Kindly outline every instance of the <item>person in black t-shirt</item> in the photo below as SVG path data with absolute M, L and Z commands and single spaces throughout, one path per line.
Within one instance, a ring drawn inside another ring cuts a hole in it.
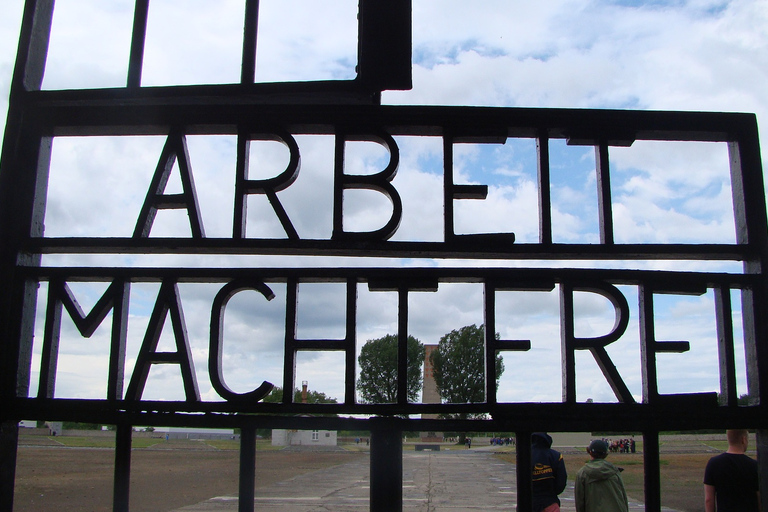
M 704 475 L 705 507 L 706 512 L 758 512 L 760 499 L 758 483 L 758 462 L 745 454 L 748 444 L 748 430 L 728 430 L 726 433 L 729 446 L 727 452 L 711 458 L 707 464 Z

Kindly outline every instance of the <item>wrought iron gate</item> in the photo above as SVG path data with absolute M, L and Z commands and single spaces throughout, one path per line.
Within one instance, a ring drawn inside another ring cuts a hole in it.
M 40 91 L 54 2 L 29 0 L 26 5 L 0 169 L 0 238 L 2 242 L 0 310 L 2 344 L 0 510 L 12 510 L 18 424 L 22 419 L 79 421 L 117 425 L 113 510 L 128 510 L 132 425 L 241 428 L 240 511 L 253 510 L 256 428 L 369 430 L 371 434 L 371 510 L 402 510 L 402 431 L 515 431 L 518 467 L 529 467 L 531 431 L 643 431 L 646 509 L 660 510 L 659 431 L 685 429 L 747 427 L 758 430 L 762 488 L 766 488 L 767 358 L 766 265 L 768 232 L 756 119 L 748 114 L 449 107 L 379 106 L 380 90 L 410 87 L 410 1 L 360 1 L 358 78 L 348 82 L 254 84 L 258 0 L 246 0 L 241 84 L 146 88 L 140 84 L 149 0 L 136 1 L 128 77 L 124 89 Z M 470 404 L 420 404 L 407 401 L 405 377 L 407 362 L 403 343 L 399 352 L 397 403 L 359 404 L 355 396 L 357 300 L 359 287 L 398 293 L 398 338 L 408 339 L 408 294 L 436 291 L 443 283 L 481 283 L 486 337 L 486 402 Z M 737 243 L 697 244 L 625 244 L 616 242 L 611 197 L 610 149 L 640 141 L 717 141 L 728 145 Z M 58 136 L 88 137 L 155 135 L 167 137 L 132 237 L 46 237 L 43 232 L 52 141 Z M 339 404 L 296 404 L 288 392 L 280 404 L 261 403 L 271 386 L 267 383 L 245 394 L 228 389 L 220 362 L 223 349 L 222 316 L 228 300 L 242 291 L 255 291 L 271 300 L 275 283 L 285 287 L 285 354 L 282 389 L 294 389 L 297 354 L 310 349 L 343 353 L 345 396 Z M 454 229 L 454 201 L 486 197 L 486 186 L 453 183 L 454 147 L 461 142 L 491 143 L 525 137 L 536 140 L 539 175 L 539 242 L 516 243 L 513 234 L 462 235 Z M 504 403 L 496 400 L 494 357 L 499 352 L 530 350 L 531 341 L 495 339 L 497 293 L 512 290 L 556 290 L 560 297 L 563 397 L 561 403 Z M 656 354 L 687 351 L 687 342 L 658 340 L 654 333 L 654 297 L 663 294 L 700 294 L 714 291 L 720 353 L 720 401 L 715 393 L 671 395 L 658 392 Z M 338 267 L 264 268 L 85 266 L 41 266 L 44 255 L 91 255 L 96 254 L 286 255 L 500 260 L 595 261 L 590 268 L 496 266 L 480 267 Z M 549 142 L 562 139 L 596 148 L 600 244 L 553 243 Z M 401 153 L 395 138 L 402 135 L 439 139 L 443 149 L 443 238 L 437 241 L 391 240 L 403 215 L 399 192 L 391 183 Z M 334 138 L 333 234 L 327 239 L 303 239 L 276 195 L 296 179 L 300 152 L 294 136 L 320 133 Z M 225 134 L 238 137 L 232 237 L 206 238 L 188 159 L 186 137 L 195 134 Z M 112 313 L 109 377 L 105 395 L 96 401 L 55 397 L 59 326 L 65 310 L 85 337 Z M 211 307 L 208 372 L 221 401 L 201 400 L 184 327 L 179 284 L 211 283 L 219 288 Z M 335 282 L 345 287 L 346 333 L 342 339 L 300 339 L 295 330 L 300 283 Z M 643 386 L 642 401 L 636 401 L 605 349 L 627 330 L 629 310 L 620 286 L 634 286 L 638 294 Z M 125 342 L 132 283 L 162 283 L 135 369 L 125 373 Z M 393 211 L 380 229 L 360 233 L 345 229 L 343 198 L 353 188 L 385 195 Z M 574 292 L 597 293 L 611 302 L 617 319 L 613 330 L 605 336 L 584 339 L 574 334 Z M 590 350 L 616 396 L 617 404 L 582 403 L 576 401 L 574 353 Z M 248 180 L 247 147 L 254 140 L 278 140 L 288 148 L 291 158 L 285 172 L 272 180 Z M 244 205 L 249 195 L 267 195 L 286 235 L 282 240 L 246 237 Z M 360 140 L 377 142 L 387 149 L 390 164 L 378 174 L 363 177 L 345 173 L 344 144 Z M 649 271 L 612 268 L 612 263 L 629 260 L 742 261 L 743 272 Z M 174 364 L 180 369 L 186 397 L 183 401 L 152 401 L 141 398 L 148 372 L 156 364 Z M 734 359 L 731 290 L 740 290 L 750 405 L 738 406 Z M 37 396 L 29 396 L 38 284 L 47 283 L 45 326 Z M 149 237 L 157 211 L 180 208 L 190 216 L 189 238 Z M 110 284 L 92 310 L 85 315 L 69 285 L 78 282 Z M 157 336 L 168 314 L 173 322 L 176 352 L 157 351 Z M 518 471 L 519 510 L 530 510 L 530 474 Z M 182 176 L 183 193 L 164 193 L 165 182 L 176 160 Z M 408 415 L 486 413 L 486 419 L 416 419 Z M 349 416 L 298 416 L 314 413 L 344 414 Z

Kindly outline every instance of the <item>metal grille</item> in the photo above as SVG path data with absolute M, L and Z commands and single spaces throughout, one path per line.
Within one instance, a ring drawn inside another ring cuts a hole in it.
M 529 466 L 531 431 L 643 431 L 646 510 L 660 510 L 658 436 L 660 431 L 744 426 L 758 430 L 762 456 L 766 413 L 766 280 L 763 268 L 768 251 L 764 190 L 755 116 L 743 114 L 447 107 L 392 107 L 377 105 L 380 90 L 409 87 L 409 2 L 360 2 L 359 79 L 343 83 L 253 84 L 258 1 L 246 1 L 241 85 L 141 88 L 141 73 L 149 1 L 137 1 L 127 87 L 110 90 L 40 91 L 53 2 L 27 1 L 0 173 L 2 260 L 2 437 L 1 510 L 11 510 L 18 420 L 26 419 L 82 421 L 117 425 L 114 510 L 128 510 L 131 430 L 134 425 L 242 428 L 240 510 L 253 510 L 256 428 L 371 430 L 371 510 L 402 510 L 402 431 L 516 432 L 519 468 Z M 420 404 L 407 401 L 405 348 L 399 350 L 397 403 L 358 404 L 355 395 L 358 290 L 396 292 L 399 340 L 408 339 L 409 294 L 436 291 L 443 283 L 474 283 L 482 286 L 486 345 L 486 402 L 469 404 Z M 721 142 L 728 145 L 737 243 L 707 244 L 616 244 L 611 197 L 609 151 L 641 140 Z M 167 137 L 132 237 L 45 237 L 42 229 L 53 138 L 74 135 L 83 137 L 158 135 Z M 289 392 L 278 405 L 260 402 L 271 387 L 267 382 L 246 394 L 229 390 L 221 364 L 223 345 L 221 321 L 227 302 L 241 291 L 254 291 L 271 300 L 276 284 L 285 288 L 285 355 L 282 389 L 295 389 L 297 355 L 303 351 L 338 351 L 344 355 L 344 398 L 339 404 L 295 404 Z M 513 138 L 536 139 L 539 175 L 539 242 L 517 243 L 513 233 L 456 234 L 454 202 L 487 195 L 487 186 L 453 183 L 454 146 L 462 142 L 493 143 Z M 497 400 L 494 358 L 497 353 L 530 350 L 530 340 L 495 339 L 497 293 L 514 290 L 559 292 L 563 389 L 560 403 L 504 403 Z M 654 297 L 663 294 L 701 294 L 713 291 L 720 352 L 720 401 L 715 393 L 671 395 L 658 392 L 656 354 L 687 351 L 687 341 L 659 341 L 654 334 Z M 511 262 L 497 267 L 336 267 L 278 268 L 41 266 L 42 256 L 91 254 L 272 255 L 478 259 Z M 553 243 L 549 143 L 560 139 L 596 148 L 600 244 Z M 391 184 L 400 155 L 398 135 L 439 139 L 443 149 L 443 236 L 439 241 L 393 240 L 403 214 L 399 191 Z M 305 134 L 327 135 L 334 139 L 333 231 L 328 239 L 303 239 L 277 196 L 297 178 L 300 153 L 294 137 Z M 238 137 L 232 237 L 206 238 L 189 161 L 186 137 L 201 134 Z M 104 396 L 97 400 L 55 398 L 60 321 L 65 310 L 83 336 L 88 336 L 112 313 L 109 373 Z M 179 286 L 207 283 L 219 287 L 211 306 L 208 370 L 212 386 L 223 400 L 202 401 L 185 329 Z M 340 339 L 301 339 L 295 330 L 301 283 L 337 283 L 345 288 L 346 333 Z M 643 398 L 637 403 L 605 349 L 628 329 L 629 307 L 621 286 L 638 290 Z M 125 348 L 131 284 L 161 283 L 135 368 L 125 372 Z M 392 206 L 391 216 L 380 229 L 358 233 L 344 228 L 344 191 L 363 189 L 386 196 Z M 592 339 L 575 336 L 574 292 L 595 293 L 609 300 L 617 320 L 610 334 Z M 250 180 L 246 173 L 249 143 L 258 140 L 277 140 L 287 147 L 291 158 L 285 172 L 273 180 Z M 615 395 L 616 404 L 577 403 L 575 352 L 589 350 Z M 363 177 L 345 173 L 344 144 L 359 140 L 377 142 L 387 149 L 390 163 L 379 174 Z M 611 265 L 626 260 L 741 261 L 741 273 L 622 270 Z M 731 290 L 741 291 L 750 405 L 737 407 Z M 286 235 L 282 239 L 246 237 L 245 206 L 249 195 L 266 195 Z M 160 363 L 179 366 L 185 394 L 184 401 L 149 401 L 142 397 L 149 369 Z M 37 396 L 29 397 L 38 284 L 48 283 Z M 189 215 L 189 238 L 149 237 L 158 210 L 181 209 Z M 91 312 L 82 312 L 70 283 L 109 283 Z M 526 268 L 511 264 L 523 260 L 605 262 L 592 268 Z M 172 321 L 176 351 L 158 351 L 156 341 L 167 317 Z M 519 510 L 530 510 L 530 474 L 518 472 Z M 405 415 L 485 413 L 486 419 L 404 419 Z M 180 171 L 183 191 L 177 195 L 163 192 L 175 161 Z M 313 413 L 355 415 L 360 417 L 289 416 Z

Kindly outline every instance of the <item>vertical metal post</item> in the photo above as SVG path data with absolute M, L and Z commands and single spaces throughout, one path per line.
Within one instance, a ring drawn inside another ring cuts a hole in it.
M 492 406 L 497 403 L 497 393 L 496 384 L 497 380 L 495 360 L 497 346 L 495 333 L 496 331 L 496 288 L 493 283 L 486 281 L 484 285 L 484 315 L 485 319 L 484 323 L 485 367 L 485 395 L 486 403 Z
M 653 294 L 653 290 L 651 286 L 644 283 L 638 287 L 638 304 L 639 326 L 641 349 L 641 371 L 643 395 L 642 399 L 644 403 L 656 403 L 658 398 L 658 381 L 656 367 L 655 337 Z
M 560 325 L 561 336 L 562 386 L 562 399 L 564 403 L 576 403 L 575 349 L 573 348 L 574 318 L 573 287 L 571 283 L 565 281 L 560 283 L 559 287 L 560 291 L 560 304 L 561 312 Z
M 346 307 L 345 352 L 345 393 L 344 404 L 355 404 L 356 378 L 356 352 L 357 298 L 357 280 L 349 278 L 346 283 Z
M 286 287 L 286 306 L 285 329 L 284 365 L 283 378 L 283 392 L 282 403 L 287 405 L 293 403 L 293 395 L 295 383 L 297 350 L 298 350 L 296 339 L 298 298 L 298 288 L 299 284 L 297 279 L 292 277 L 287 280 Z
M 601 243 L 610 245 L 614 243 L 611 193 L 610 182 L 609 159 L 608 144 L 604 141 L 600 141 L 595 149 L 596 157 L 597 184 L 598 190 L 598 202 L 600 241 Z
M 736 376 L 731 298 L 730 288 L 722 286 L 714 289 L 715 294 L 716 320 L 718 347 L 721 403 L 736 408 L 738 404 L 738 395 L 736 383 Z
M 256 431 L 253 426 L 249 425 L 241 428 L 240 445 L 239 489 L 238 512 L 254 512 L 255 485 L 255 469 Z
M 531 512 L 533 507 L 532 498 L 532 477 L 531 466 L 532 462 L 531 447 L 531 432 L 520 431 L 515 433 L 516 437 L 516 463 L 517 497 L 517 512 Z
M 18 423 L 15 421 L 3 421 L 0 425 L 0 461 L 3 461 L 0 465 L 0 511 L 7 512 L 11 512 L 13 508 L 15 473 L 15 469 L 17 456 L 18 434 Z
M 412 52 L 412 41 L 411 0 L 389 0 L 385 2 L 367 0 L 359 1 L 358 23 L 359 42 L 358 49 L 358 78 L 362 83 L 381 89 L 410 89 L 412 85 L 411 58 Z
M 39 266 L 40 256 L 22 252 L 23 241 L 29 236 L 39 236 L 42 232 L 45 189 L 50 155 L 50 138 L 40 136 L 30 124 L 26 110 L 27 92 L 40 90 L 43 79 L 53 14 L 53 0 L 28 0 L 25 4 L 15 67 L 10 89 L 10 98 L 0 165 L 0 279 L 3 285 L 0 289 L 0 369 L 0 512 L 11 512 L 13 507 L 19 419 L 12 416 L 15 398 L 28 396 L 32 345 L 33 322 L 36 299 L 36 283 L 22 280 L 16 273 L 16 265 Z
M 543 130 L 536 141 L 537 149 L 537 167 L 539 194 L 539 243 L 546 245 L 552 244 L 552 222 L 551 199 L 550 159 L 549 156 L 549 138 Z
M 115 460 L 113 494 L 113 512 L 129 512 L 130 480 L 131 451 L 132 441 L 132 426 L 129 424 L 118 424 L 116 430 Z
M 245 9 L 244 30 L 241 71 L 241 84 L 253 84 L 255 80 L 255 67 L 257 40 L 259 4 L 259 0 L 246 0 Z
M 134 14 L 127 80 L 127 88 L 137 88 L 141 86 L 141 82 L 147 26 L 149 6 L 149 0 L 136 0 L 134 10 Z
M 747 382 L 752 405 L 757 403 L 768 412 L 768 351 L 764 342 L 768 333 L 768 318 L 764 315 L 765 305 L 768 301 L 768 279 L 765 274 L 768 269 L 768 220 L 766 213 L 763 175 L 756 119 L 753 125 L 743 131 L 738 141 L 728 143 L 734 211 L 736 220 L 736 243 L 750 245 L 754 256 L 744 262 L 744 273 L 760 275 L 759 285 L 752 289 L 742 289 L 742 314 L 747 365 Z
M 408 289 L 405 287 L 398 287 L 398 328 L 397 363 L 397 403 L 403 405 L 407 404 L 408 400 L 408 377 L 407 373 L 408 369 L 408 315 L 409 311 L 408 304 Z
M 736 220 L 736 243 L 750 245 L 756 256 L 744 262 L 744 272 L 750 274 L 759 274 L 760 278 L 755 289 L 742 289 L 742 315 L 747 372 L 747 380 L 750 405 L 759 405 L 763 412 L 763 418 L 768 410 L 768 353 L 765 342 L 768 332 L 768 319 L 764 313 L 768 299 L 768 221 L 765 202 L 763 173 L 756 120 L 740 135 L 738 141 L 728 143 L 734 211 Z M 761 511 L 768 512 L 768 431 L 760 429 L 757 436 L 760 492 L 762 497 Z
M 375 418 L 370 421 L 375 428 L 371 428 L 370 477 L 370 512 L 402 512 L 402 442 L 400 429 L 392 428 L 391 423 L 386 424 L 381 420 Z
M 644 481 L 645 511 L 655 511 L 660 510 L 661 504 L 660 479 L 659 438 L 658 432 L 655 431 L 651 432 L 643 432 Z
M 455 237 L 454 214 L 454 187 L 453 176 L 454 158 L 453 137 L 449 134 L 443 134 L 442 140 L 443 144 L 443 206 L 444 238 L 446 241 L 451 240 Z

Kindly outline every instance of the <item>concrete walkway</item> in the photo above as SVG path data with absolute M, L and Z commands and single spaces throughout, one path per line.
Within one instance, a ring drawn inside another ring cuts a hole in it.
M 515 466 L 495 458 L 489 451 L 473 449 L 435 452 L 404 452 L 403 457 L 403 510 L 410 512 L 428 512 L 513 511 L 516 501 Z M 255 507 L 257 511 L 273 512 L 368 511 L 370 487 L 368 457 L 358 461 L 302 475 L 276 484 L 256 492 Z M 177 510 L 180 512 L 220 512 L 237 510 L 237 496 L 223 496 Z M 570 484 L 561 497 L 563 512 L 574 512 L 573 484 Z M 630 501 L 630 511 L 639 512 L 645 510 L 640 503 Z

